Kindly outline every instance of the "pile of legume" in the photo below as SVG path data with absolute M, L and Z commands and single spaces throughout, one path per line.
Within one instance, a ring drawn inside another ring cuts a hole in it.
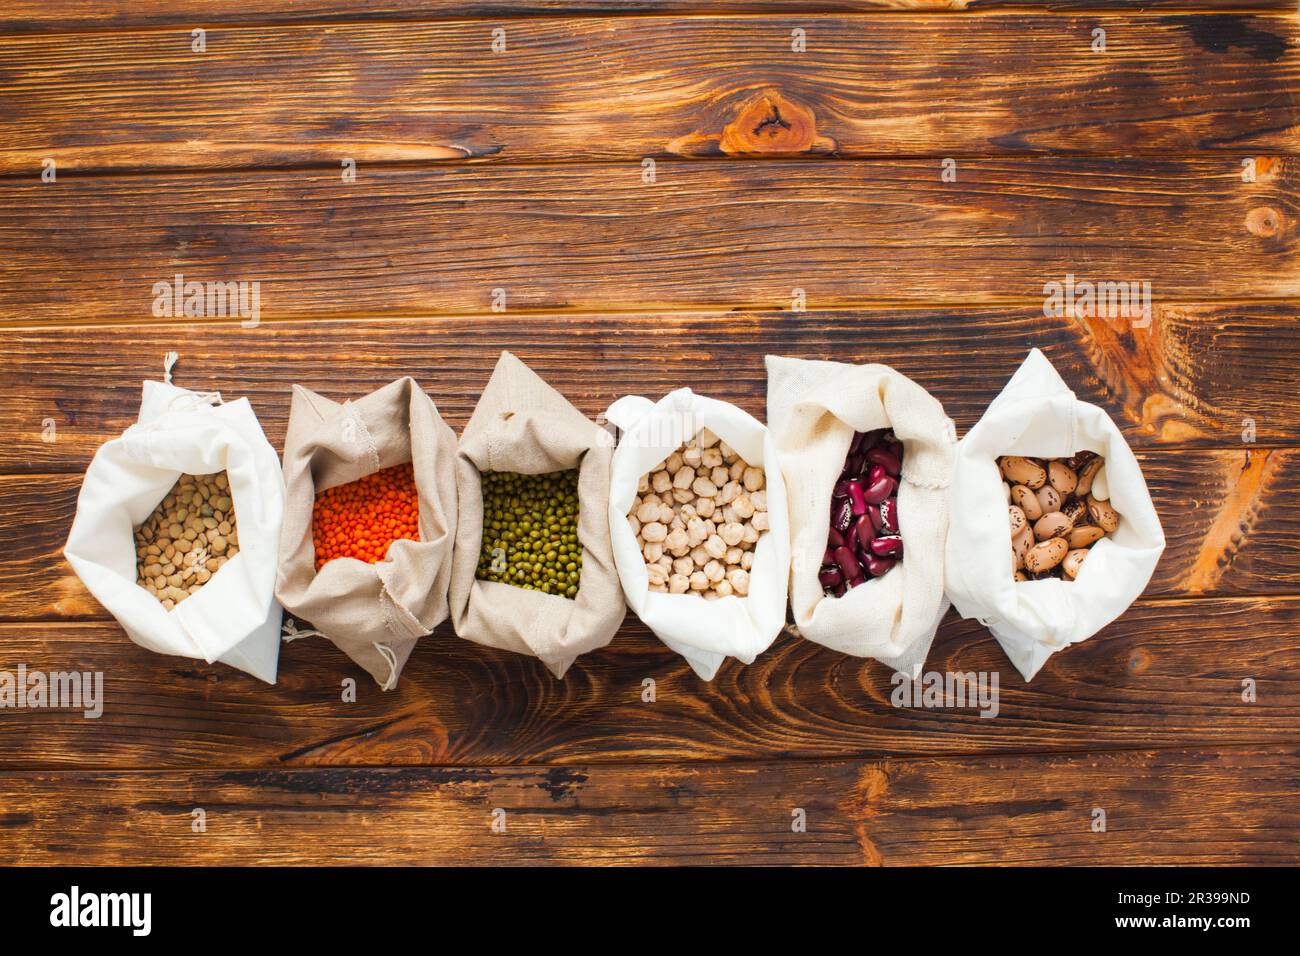
M 137 557 L 137 583 L 160 601 L 168 611 L 199 590 L 224 563 L 238 553 L 238 535 L 227 475 L 223 472 L 206 475 L 182 474 L 164 498 L 134 533 Z
M 825 595 L 838 597 L 876 577 L 883 576 L 903 559 L 903 542 L 899 530 L 897 494 L 901 477 L 904 447 L 891 430 L 880 429 L 869 432 L 855 432 L 841 474 L 833 489 L 828 541 L 818 576 Z
M 1018 582 L 1054 577 L 1072 581 L 1076 579 L 1092 544 L 1119 528 L 1120 516 L 1106 499 L 1097 498 L 1093 493 L 1093 482 L 1104 466 L 1104 458 L 1085 449 L 1068 458 L 1044 459 L 1005 455 L 998 460 L 1009 511 L 1014 579 Z
M 578 593 L 582 564 L 582 548 L 578 539 L 578 470 L 537 475 L 499 472 L 481 473 L 483 496 L 483 532 L 480 559 L 476 574 L 479 580 L 499 582 L 574 599 Z
M 409 462 L 378 471 L 355 481 L 320 492 L 315 496 L 312 525 L 316 571 L 335 558 L 349 557 L 369 563 L 383 561 L 393 541 L 406 539 L 418 541 L 419 502 L 412 466 Z
M 751 572 L 759 540 L 769 529 L 765 469 L 753 466 L 706 427 L 641 479 L 627 519 L 646 562 L 649 590 L 656 593 L 695 594 L 709 601 L 732 596 L 747 598 Z

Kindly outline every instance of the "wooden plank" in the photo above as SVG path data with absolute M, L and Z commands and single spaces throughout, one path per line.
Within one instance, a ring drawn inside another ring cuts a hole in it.
M 526 20 L 509 23 L 506 52 L 494 52 L 492 31 L 482 22 L 211 29 L 203 53 L 192 52 L 188 30 L 0 38 L 0 66 L 11 78 L 0 90 L 0 173 L 37 177 L 46 159 L 64 171 L 151 168 L 360 163 L 486 158 L 520 161 L 629 161 L 649 156 L 796 155 L 863 157 L 1057 151 L 1081 153 L 1229 150 L 1234 168 L 1243 152 L 1300 151 L 1300 26 L 1293 15 L 1225 17 L 1053 17 L 1019 15 L 953 18 L 734 17 Z M 1092 30 L 1102 23 L 1109 39 L 1106 53 L 1094 52 Z M 805 29 L 807 50 L 793 53 L 791 31 Z
M 1300 445 L 1300 366 L 1300 308 L 1295 305 L 1156 305 L 1150 329 L 1128 330 L 1099 319 L 1046 318 L 1035 308 L 891 308 L 793 313 L 718 312 L 639 314 L 453 316 L 365 322 L 268 322 L 250 330 L 215 321 L 93 328 L 0 330 L 0 418 L 9 424 L 8 440 L 0 444 L 0 472 L 82 472 L 98 446 L 130 427 L 138 411 L 140 380 L 160 377 L 165 351 L 179 351 L 174 381 L 191 389 L 249 397 L 274 447 L 281 446 L 292 382 L 338 398 L 357 397 L 407 373 L 426 388 L 453 429 L 463 428 L 502 348 L 513 350 L 593 419 L 625 393 L 658 397 L 685 384 L 765 418 L 766 375 L 762 357 L 769 353 L 891 365 L 930 389 L 963 432 L 975 423 L 1032 347 L 1040 347 L 1080 397 L 1107 409 L 1137 451 L 1186 446 L 1249 448 L 1243 437 L 1265 447 Z M 1188 478 L 1211 480 L 1210 501 L 1218 469 Z
M 1292 745 L 1268 750 L 1179 751 L 996 757 L 957 760 L 888 761 L 863 773 L 851 798 L 860 843 L 867 863 L 922 865 L 1094 865 L 1289 864 L 1300 862 L 1300 816 L 1293 793 L 1300 752 Z M 1094 832 L 1097 810 L 1104 811 L 1105 832 Z
M 236 6 L 217 0 L 135 0 L 107 3 L 97 0 L 10 0 L 0 12 L 0 33 L 107 30 L 177 26 L 258 23 L 262 24 L 333 23 L 353 21 L 401 21 L 456 18 L 500 18 L 581 14 L 601 16 L 740 13 L 797 14 L 804 19 L 821 14 L 872 12 L 899 13 L 975 13 L 1009 8 L 1013 10 L 1145 12 L 1290 10 L 1290 0 L 813 0 L 563 0 L 311 0 L 248 0 Z
M 125 774 L 94 771 L 7 774 L 0 778 L 0 851 L 11 864 L 481 864 L 803 864 L 842 865 L 1015 864 L 1054 865 L 1295 864 L 1300 827 L 1294 788 L 1300 754 L 1290 748 L 1172 751 L 915 760 L 538 768 L 241 770 Z M 1096 809 L 1105 811 L 1105 832 L 1093 832 Z M 193 832 L 196 809 L 202 809 L 205 832 Z M 792 823 L 801 810 L 807 829 L 797 833 Z
M 1145 593 L 1149 596 L 1265 595 L 1300 594 L 1300 451 L 1264 449 L 1249 451 L 1178 451 L 1146 453 L 1140 457 L 1169 543 L 1167 551 Z M 0 539 L 10 543 L 0 562 L 0 620 L 109 620 L 108 615 L 84 588 L 61 554 L 75 510 L 81 475 L 58 475 L 0 476 Z
M 1149 282 L 1154 302 L 1300 296 L 1300 238 L 1296 164 L 1273 160 L 1255 183 L 1243 183 L 1239 158 L 974 160 L 959 166 L 957 183 L 941 183 L 938 163 L 927 160 L 821 163 L 763 160 L 730 163 L 662 162 L 654 185 L 643 183 L 641 166 L 495 166 L 369 171 L 352 184 L 333 173 L 270 171 L 240 176 L 204 173 L 10 182 L 0 214 L 0 242 L 11 252 L 0 261 L 0 322 L 36 324 L 150 320 L 160 297 L 154 287 L 182 274 L 186 282 L 258 282 L 260 320 L 373 315 L 387 317 L 488 312 L 503 294 L 507 310 L 644 311 L 714 305 L 726 308 L 791 308 L 801 289 L 810 309 L 892 302 L 963 304 L 1011 301 L 1043 303 L 1046 283 L 1073 280 Z
M 0 767 L 9 769 L 406 765 L 590 764 L 634 760 L 655 762 L 919 755 L 1300 742 L 1300 678 L 1294 637 L 1300 624 L 1300 598 L 1219 599 L 1139 603 L 1098 636 L 1054 656 L 1030 685 L 1023 682 L 983 626 L 949 615 L 927 660 L 928 671 L 998 674 L 997 716 L 980 717 L 980 708 L 894 707 L 890 669 L 784 636 L 752 666 L 727 663 L 713 683 L 704 683 L 631 617 L 609 647 L 581 658 L 564 681 L 555 681 L 535 659 L 491 650 L 457 639 L 445 625 L 418 645 L 395 692 L 382 693 L 325 641 L 306 638 L 283 647 L 278 685 L 270 687 L 223 666 L 152 654 L 131 644 L 114 624 L 0 624 L 0 670 L 103 673 L 103 716 L 87 718 L 83 709 L 7 710 L 0 742 Z M 1255 680 L 1257 702 L 1244 702 L 1242 680 Z M 357 701 L 342 702 L 344 681 L 356 680 Z M 643 700 L 646 678 L 654 680 L 654 701 Z

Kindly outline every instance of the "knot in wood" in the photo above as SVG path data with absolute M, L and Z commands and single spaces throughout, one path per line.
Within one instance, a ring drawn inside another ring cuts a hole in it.
M 1281 215 L 1276 209 L 1266 206 L 1251 209 L 1246 218 L 1246 225 L 1249 232 L 1256 236 L 1268 238 L 1276 235 L 1280 230 L 1282 223 Z
M 722 152 L 730 154 L 770 154 L 786 155 L 813 152 L 829 152 L 835 150 L 834 140 L 818 135 L 814 115 L 811 109 L 774 91 L 769 91 L 751 100 L 743 106 L 735 119 L 724 128 L 719 143 Z

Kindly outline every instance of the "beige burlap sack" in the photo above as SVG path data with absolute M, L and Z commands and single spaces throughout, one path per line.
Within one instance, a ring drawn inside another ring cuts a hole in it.
M 286 501 L 281 537 L 276 593 L 287 612 L 312 623 L 313 630 L 291 632 L 285 640 L 316 634 L 324 635 L 375 678 L 384 690 L 392 689 L 418 638 L 432 631 L 448 614 L 447 594 L 457 515 L 456 483 L 453 468 L 456 438 L 429 398 L 412 379 L 403 377 L 354 402 L 338 403 L 295 385 L 283 455 Z M 316 573 L 312 521 L 315 493 L 411 461 L 419 497 L 419 541 L 399 540 L 390 545 L 386 559 L 374 565 L 348 557 L 331 560 Z
M 560 679 L 579 654 L 607 645 L 618 628 L 627 610 L 612 554 L 607 514 L 613 441 L 608 433 L 591 421 L 511 353 L 504 351 L 460 439 L 456 470 L 459 513 L 450 592 L 451 615 L 456 632 L 464 638 L 489 646 L 538 657 Z M 575 600 L 476 578 L 483 528 L 482 471 L 540 474 L 579 468 L 579 541 L 584 549 L 579 587 Z

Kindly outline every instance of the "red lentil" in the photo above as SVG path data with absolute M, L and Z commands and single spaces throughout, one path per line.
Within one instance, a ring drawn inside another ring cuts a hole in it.
M 393 540 L 420 540 L 418 528 L 419 507 L 412 466 L 407 463 L 382 470 L 347 484 L 328 489 L 315 496 L 312 529 L 316 555 L 315 564 L 317 572 L 329 561 L 341 557 L 350 557 L 369 563 L 383 561 Z

